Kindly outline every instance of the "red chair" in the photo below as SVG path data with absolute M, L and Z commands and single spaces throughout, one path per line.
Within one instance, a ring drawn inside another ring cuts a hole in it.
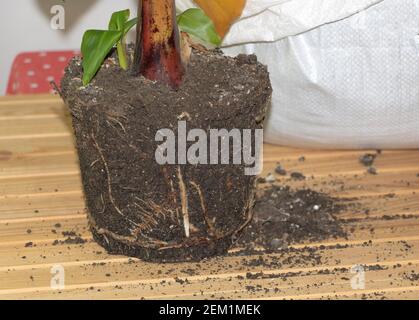
M 43 52 L 27 52 L 18 54 L 13 63 L 6 92 L 7 95 L 30 94 L 53 93 L 54 91 L 50 83 L 52 81 L 59 84 L 64 72 L 64 70 L 71 58 L 76 55 L 80 55 L 78 51 L 47 51 Z

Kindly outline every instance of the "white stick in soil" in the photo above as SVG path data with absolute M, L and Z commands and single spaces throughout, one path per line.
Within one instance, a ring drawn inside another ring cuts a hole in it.
M 188 201 L 187 192 L 186 188 L 181 171 L 180 166 L 178 166 L 178 176 L 180 192 L 181 202 L 182 212 L 184 225 L 185 233 L 186 237 L 189 238 L 190 234 L 190 225 L 189 220 L 188 205 Z

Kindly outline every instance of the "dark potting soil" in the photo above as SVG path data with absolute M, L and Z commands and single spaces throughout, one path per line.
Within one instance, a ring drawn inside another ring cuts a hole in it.
M 254 210 L 254 218 L 252 222 L 245 230 L 239 239 L 238 244 L 249 249 L 260 247 L 271 251 L 286 249 L 290 244 L 301 243 L 305 241 L 320 241 L 331 238 L 337 238 L 346 237 L 346 233 L 342 227 L 342 223 L 334 216 L 346 207 L 336 199 L 324 194 L 308 189 L 293 190 L 287 186 L 277 186 L 273 185 L 268 188 L 262 190 L 258 196 Z
M 82 70 L 80 57 L 73 59 L 67 69 L 63 79 L 61 93 L 72 115 L 91 228 L 94 238 L 110 252 L 128 255 L 156 261 L 177 261 L 194 260 L 213 255 L 225 253 L 239 233 L 250 220 L 255 191 L 255 177 L 244 175 L 244 165 L 160 165 L 156 162 L 155 153 L 161 142 L 155 141 L 157 130 L 168 128 L 176 134 L 179 120 L 187 121 L 187 129 L 203 129 L 208 135 L 209 129 L 261 129 L 272 92 L 266 67 L 258 63 L 255 56 L 242 55 L 236 58 L 225 57 L 219 51 L 203 52 L 193 51 L 183 84 L 177 91 L 141 77 L 135 77 L 118 67 L 115 57 L 108 58 L 90 85 L 83 87 L 81 82 Z M 230 153 L 230 164 L 232 153 L 232 143 Z

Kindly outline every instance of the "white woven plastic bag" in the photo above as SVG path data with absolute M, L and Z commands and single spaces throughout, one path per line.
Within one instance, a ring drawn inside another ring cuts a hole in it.
M 226 54 L 255 53 L 260 61 L 268 65 L 274 90 L 272 107 L 265 132 L 267 142 L 306 147 L 343 148 L 402 148 L 419 147 L 419 0 L 346 0 L 291 0 L 287 1 L 261 0 L 248 0 L 243 17 L 234 25 L 224 42 Z

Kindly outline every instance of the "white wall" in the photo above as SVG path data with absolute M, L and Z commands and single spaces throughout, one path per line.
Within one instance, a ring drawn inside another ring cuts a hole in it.
M 111 13 L 115 11 L 130 8 L 132 17 L 136 16 L 137 0 L 69 0 L 65 1 L 59 0 L 13 0 L 11 1 L 2 1 L 2 6 L 0 10 L 0 30 L 2 30 L 0 38 L 0 95 L 5 94 L 10 68 L 14 58 L 18 53 L 26 51 L 49 50 L 79 49 L 83 32 L 87 29 L 106 29 Z M 55 30 L 50 27 L 50 23 L 52 15 L 50 12 L 51 7 L 56 4 L 65 6 L 65 30 Z

